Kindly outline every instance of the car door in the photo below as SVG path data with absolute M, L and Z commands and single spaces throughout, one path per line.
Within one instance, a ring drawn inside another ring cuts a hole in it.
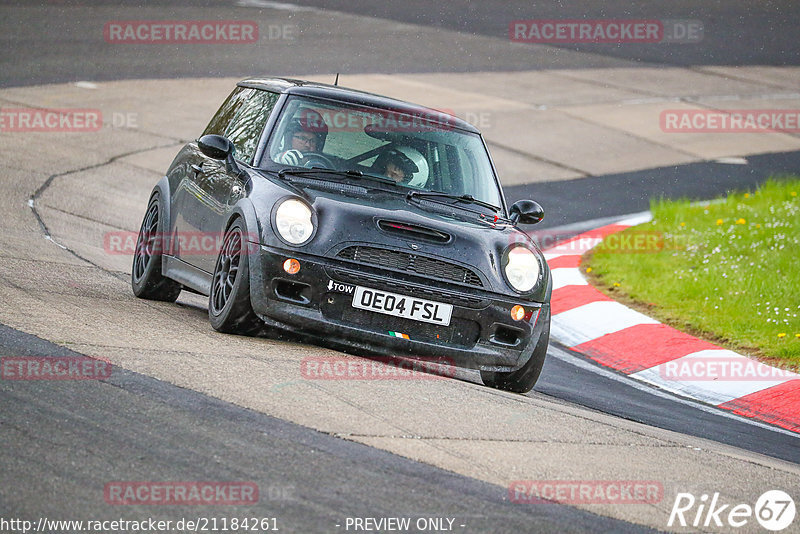
M 187 158 L 186 173 L 176 203 L 180 203 L 179 211 L 181 216 L 178 222 L 179 242 L 176 255 L 181 259 L 209 273 L 213 272 L 218 247 L 221 243 L 221 235 L 233 207 L 245 192 L 243 178 L 230 170 L 225 162 L 211 159 L 201 153 L 194 143 Z M 223 135 L 235 145 L 234 158 L 243 165 L 250 165 L 264 127 L 278 98 L 278 94 L 256 89 L 239 87 L 223 105 L 204 133 Z

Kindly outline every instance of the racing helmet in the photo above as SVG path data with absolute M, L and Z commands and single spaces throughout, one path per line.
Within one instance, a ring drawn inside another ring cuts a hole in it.
M 392 163 L 404 171 L 406 175 L 411 177 L 406 185 L 410 187 L 422 188 L 427 182 L 429 174 L 429 167 L 427 162 L 423 155 L 417 150 L 409 146 L 396 146 L 381 153 L 372 166 L 381 172 L 385 172 L 387 163 Z
M 284 139 L 284 146 L 287 148 L 291 147 L 292 136 L 301 131 L 313 133 L 317 138 L 319 152 L 322 152 L 328 133 L 328 127 L 323 118 L 317 111 L 308 108 L 304 108 L 292 119 L 287 127 Z

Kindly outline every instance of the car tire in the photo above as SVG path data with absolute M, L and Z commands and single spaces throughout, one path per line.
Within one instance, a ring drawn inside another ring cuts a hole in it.
M 151 198 L 138 235 L 133 259 L 131 277 L 131 284 L 133 292 L 138 298 L 161 301 L 174 302 L 180 294 L 182 287 L 179 283 L 162 275 L 162 259 L 163 243 L 162 216 L 163 212 L 158 193 Z
M 480 371 L 481 377 L 484 385 L 497 389 L 519 393 L 527 393 L 534 387 L 540 375 L 545 359 L 549 343 L 550 323 L 550 312 L 548 305 L 546 316 L 538 318 L 545 321 L 542 332 L 530 358 L 520 369 L 510 372 L 498 372 Z
M 263 322 L 257 317 L 252 308 L 250 297 L 249 248 L 245 240 L 245 234 L 241 220 L 237 218 L 227 230 L 216 261 L 209 298 L 208 310 L 210 323 L 215 330 L 225 333 L 244 335 L 252 335 L 258 333 L 264 326 Z

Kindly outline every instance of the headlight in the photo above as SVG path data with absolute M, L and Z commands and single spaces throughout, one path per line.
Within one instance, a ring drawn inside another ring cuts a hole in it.
M 282 202 L 275 213 L 275 224 L 277 231 L 282 238 L 288 242 L 295 245 L 299 245 L 303 244 L 309 240 L 313 234 L 314 228 L 311 209 L 304 203 L 296 199 L 288 199 Z
M 526 247 L 518 246 L 511 249 L 508 253 L 508 259 L 505 268 L 506 277 L 511 286 L 519 292 L 528 292 L 535 286 L 538 280 L 540 272 L 540 267 L 536 255 Z

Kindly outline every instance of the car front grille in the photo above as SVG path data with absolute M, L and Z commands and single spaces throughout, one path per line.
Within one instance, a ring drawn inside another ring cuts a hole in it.
M 473 270 L 445 261 L 406 252 L 361 245 L 347 247 L 338 253 L 336 257 L 363 264 L 444 280 L 451 281 L 475 287 L 484 287 L 480 277 Z

